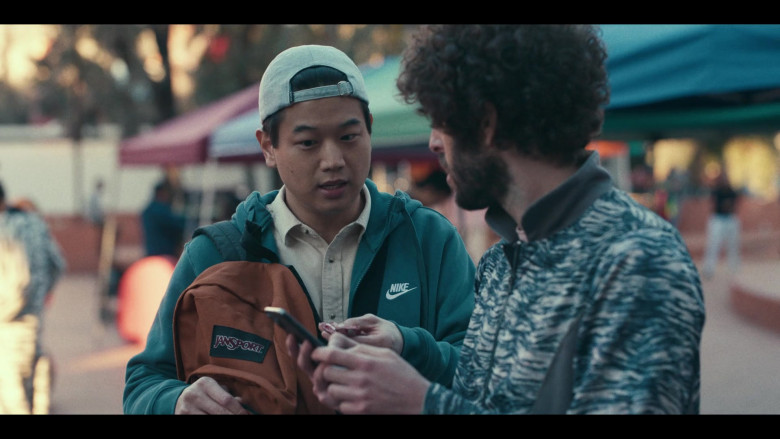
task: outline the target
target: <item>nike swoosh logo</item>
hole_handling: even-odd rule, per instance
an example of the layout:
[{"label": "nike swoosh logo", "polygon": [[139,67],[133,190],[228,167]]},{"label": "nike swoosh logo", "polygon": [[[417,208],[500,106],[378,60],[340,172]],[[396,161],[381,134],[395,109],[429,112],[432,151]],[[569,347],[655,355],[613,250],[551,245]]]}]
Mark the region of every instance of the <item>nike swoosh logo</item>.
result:
[{"label": "nike swoosh logo", "polygon": [[386,298],[389,300],[393,300],[400,296],[412,291],[416,289],[418,287],[414,287],[414,288],[409,289],[392,294],[391,295],[390,290],[386,291]]}]

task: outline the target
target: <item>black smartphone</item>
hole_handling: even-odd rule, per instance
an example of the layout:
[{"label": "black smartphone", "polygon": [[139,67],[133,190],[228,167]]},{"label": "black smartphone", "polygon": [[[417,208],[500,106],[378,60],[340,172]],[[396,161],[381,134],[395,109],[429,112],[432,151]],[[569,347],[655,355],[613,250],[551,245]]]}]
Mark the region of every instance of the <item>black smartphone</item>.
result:
[{"label": "black smartphone", "polygon": [[264,308],[264,310],[269,317],[278,325],[290,334],[293,334],[300,343],[307,339],[314,347],[324,346],[324,343],[317,337],[309,331],[296,319],[283,308],[269,306]]}]

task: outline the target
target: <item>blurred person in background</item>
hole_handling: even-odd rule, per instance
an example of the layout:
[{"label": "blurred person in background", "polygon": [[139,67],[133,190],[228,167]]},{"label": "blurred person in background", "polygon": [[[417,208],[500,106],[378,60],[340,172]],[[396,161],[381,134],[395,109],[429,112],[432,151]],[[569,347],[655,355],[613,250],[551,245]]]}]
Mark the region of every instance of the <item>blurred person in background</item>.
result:
[{"label": "blurred person in background", "polygon": [[451,387],[428,381],[391,350],[363,344],[337,333],[328,336],[328,345],[313,350],[309,341],[299,345],[288,335],[288,348],[311,378],[320,401],[345,414],[514,414],[537,413],[691,414],[700,412],[700,339],[706,315],[698,272],[677,229],[617,188],[595,152],[584,148],[600,132],[609,93],[605,61],[607,54],[596,27],[581,25],[440,25],[420,27],[405,52],[397,85],[408,103],[418,103],[444,141],[429,148],[440,157],[459,206],[468,209],[488,208],[486,221],[503,238],[480,258],[475,285],[476,303]]},{"label": "blurred person in background", "polygon": [[[104,265],[100,258],[108,256],[103,254],[104,250],[104,240],[108,238],[104,234],[105,221],[106,219],[103,204],[103,200],[105,184],[103,180],[98,178],[95,183],[92,193],[91,193],[84,213],[85,217],[97,232],[96,234],[98,241],[96,249],[99,270]],[[108,228],[109,232],[116,229],[114,225],[114,229]],[[100,274],[106,276],[105,272]]]},{"label": "blurred person in background", "polygon": [[0,414],[30,414],[32,409],[25,383],[31,379],[30,374],[34,368],[35,356],[35,336],[37,329],[37,319],[33,315],[17,316],[25,302],[25,291],[30,279],[29,267],[24,249],[16,239],[5,234],[0,229],[0,346],[3,352],[0,356]]},{"label": "blurred person in background", "polygon": [[[48,225],[34,208],[22,209],[6,205],[6,194],[0,182],[0,233],[18,244],[26,254],[29,273],[29,281],[24,289],[23,305],[10,319],[10,324],[28,335],[12,340],[2,337],[0,342],[14,342],[19,349],[4,350],[3,355],[14,356],[20,360],[16,364],[23,364],[21,371],[25,389],[25,394],[31,413],[42,414],[48,413],[51,383],[50,361],[42,344],[42,336],[45,306],[50,300],[54,287],[64,273],[66,266],[61,250],[51,234]],[[33,360],[29,363],[25,358],[29,352],[33,352]]]},{"label": "blurred person in background", "polygon": [[442,170],[438,169],[434,169],[423,179],[415,183],[410,195],[414,198],[422,202],[425,206],[430,207],[448,217],[453,216],[449,208],[450,204],[446,202],[452,197],[452,191],[446,181],[446,173]]},{"label": "blurred person in background", "polygon": [[239,204],[248,196],[250,192],[244,183],[237,185],[234,189],[223,194],[218,199],[216,213],[213,219],[214,222],[225,220],[229,220],[235,212]]},{"label": "blurred person in background", "polygon": [[712,209],[707,225],[707,237],[703,269],[703,277],[708,278],[713,276],[724,244],[726,253],[729,270],[733,273],[737,271],[740,265],[740,243],[741,223],[737,213],[741,197],[740,193],[733,188],[725,171],[721,171],[716,177],[711,192],[711,203]]},{"label": "blurred person in background", "polygon": [[88,202],[86,216],[89,221],[99,229],[102,229],[105,219],[105,214],[103,204],[103,198],[105,185],[103,179],[97,179],[95,185]]},{"label": "blurred person in background", "polygon": [[[465,210],[457,206],[454,194],[447,182],[447,173],[440,169],[434,169],[423,179],[415,183],[410,193],[413,198],[417,199],[427,206],[439,212],[455,225],[460,233],[473,260],[477,262],[487,248],[498,240],[498,236],[487,226],[484,219],[485,209],[475,210]],[[429,142],[433,145],[441,144],[441,138],[437,130],[432,130]]]},{"label": "blurred person in background", "polygon": [[152,199],[142,212],[141,218],[144,241],[145,255],[150,256],[161,255],[176,258],[181,254],[187,217],[173,210],[173,202],[174,192],[173,187],[166,179],[155,185]]},{"label": "blurred person in background", "polygon": [[688,174],[686,170],[682,170],[675,167],[670,170],[668,175],[663,183],[662,187],[666,194],[666,206],[665,210],[667,219],[676,227],[679,227],[679,221],[687,193],[688,181]]}]

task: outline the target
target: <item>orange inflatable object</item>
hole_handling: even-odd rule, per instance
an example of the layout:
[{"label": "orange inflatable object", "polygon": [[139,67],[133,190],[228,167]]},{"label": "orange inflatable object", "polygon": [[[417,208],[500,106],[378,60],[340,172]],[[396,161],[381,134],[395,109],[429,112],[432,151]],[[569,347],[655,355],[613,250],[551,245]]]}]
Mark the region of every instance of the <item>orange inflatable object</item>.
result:
[{"label": "orange inflatable object", "polygon": [[174,258],[166,256],[149,256],[137,261],[128,267],[122,276],[118,285],[117,322],[118,331],[121,337],[129,342],[141,344],[145,343],[148,333],[173,272],[176,262]]}]

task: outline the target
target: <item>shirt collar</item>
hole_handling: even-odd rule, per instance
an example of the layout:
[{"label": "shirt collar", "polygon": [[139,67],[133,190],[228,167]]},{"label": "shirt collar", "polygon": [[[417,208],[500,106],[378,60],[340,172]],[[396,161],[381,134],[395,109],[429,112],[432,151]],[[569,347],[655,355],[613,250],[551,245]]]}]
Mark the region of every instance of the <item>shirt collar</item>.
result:
[{"label": "shirt collar", "polygon": [[[274,226],[283,238],[286,244],[290,231],[298,227],[306,225],[297,218],[289,208],[284,200],[286,192],[285,186],[283,185],[275,198],[266,208],[273,218]],[[365,204],[363,209],[358,217],[352,224],[356,224],[361,227],[361,236],[367,226],[371,208],[371,198],[369,194],[367,186],[364,184],[361,191],[361,195],[365,198]]]}]

